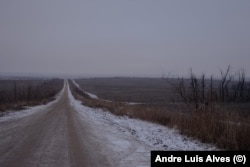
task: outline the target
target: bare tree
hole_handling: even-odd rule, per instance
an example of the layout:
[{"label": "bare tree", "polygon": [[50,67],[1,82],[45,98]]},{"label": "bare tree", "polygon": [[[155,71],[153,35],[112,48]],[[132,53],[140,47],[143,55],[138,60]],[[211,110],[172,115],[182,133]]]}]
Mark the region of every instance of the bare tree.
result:
[{"label": "bare tree", "polygon": [[230,72],[231,67],[230,64],[227,68],[226,72],[223,72],[223,70],[220,70],[221,76],[220,92],[220,97],[222,102],[225,102],[226,100],[226,95],[228,95],[228,85],[231,81],[233,79],[233,75]]},{"label": "bare tree", "polygon": [[176,93],[177,94],[179,99],[184,102],[186,103],[188,100],[186,93],[186,88],[183,76],[182,78],[172,79],[174,78],[169,78],[169,76],[166,78],[165,78],[167,82],[173,89],[174,93]]},{"label": "bare tree", "polygon": [[189,101],[188,100],[186,94],[186,89],[184,81],[184,78],[180,78],[182,79],[179,79],[179,83],[178,83],[176,88],[175,89],[178,93],[179,94],[181,99],[185,102]]},{"label": "bare tree", "polygon": [[192,100],[195,104],[195,108],[198,109],[199,107],[199,88],[198,81],[195,75],[193,74],[192,69],[190,70],[191,76],[190,75],[191,83],[191,91],[192,93],[191,98],[191,102]]},{"label": "bare tree", "polygon": [[210,102],[213,102],[214,98],[214,94],[213,91],[214,93],[213,82],[213,75],[211,75],[210,80],[210,97],[209,98]]},{"label": "bare tree", "polygon": [[239,97],[242,102],[246,99],[244,99],[244,95],[245,81],[245,70],[243,69],[241,69],[238,74],[238,83]]},{"label": "bare tree", "polygon": [[205,100],[205,74],[202,74],[201,83],[201,100],[203,104]]},{"label": "bare tree", "polygon": [[250,101],[250,83],[249,83],[246,89],[246,101]]}]

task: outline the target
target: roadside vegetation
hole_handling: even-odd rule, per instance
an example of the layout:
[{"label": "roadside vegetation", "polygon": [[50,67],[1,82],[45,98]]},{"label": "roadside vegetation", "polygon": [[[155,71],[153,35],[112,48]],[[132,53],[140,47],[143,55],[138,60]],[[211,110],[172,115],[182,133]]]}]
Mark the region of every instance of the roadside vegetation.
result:
[{"label": "roadside vegetation", "polygon": [[250,83],[246,81],[244,69],[233,75],[230,70],[231,70],[229,65],[225,72],[221,70],[221,79],[214,80],[212,76],[208,79],[203,74],[199,80],[191,70],[189,79],[180,78],[176,79],[165,78],[166,82],[173,91],[172,100],[169,104],[173,103],[176,107],[165,105],[167,106],[158,106],[154,104],[145,103],[133,105],[119,101],[109,101],[101,99],[93,99],[87,94],[78,88],[70,81],[70,87],[74,96],[85,105],[96,108],[102,108],[119,116],[125,115],[131,117],[153,122],[178,129],[181,133],[199,140],[206,143],[212,143],[218,146],[219,148],[229,150],[250,150],[250,100]]},{"label": "roadside vegetation", "polygon": [[60,91],[62,88],[63,84],[63,80],[59,79],[51,79],[49,80],[0,80],[0,112],[3,112],[7,110],[17,110],[22,109],[26,106],[30,106],[42,104],[46,104],[48,102],[52,100],[56,93]]},{"label": "roadside vegetation", "polygon": [[171,80],[167,79],[168,83],[171,85],[177,96],[177,101],[184,103],[191,111],[188,117],[185,117],[177,124],[183,133],[199,139],[205,142],[211,142],[224,149],[237,150],[250,150],[250,143],[249,139],[250,135],[250,83],[246,81],[245,71],[242,69],[233,74],[229,65],[225,71],[220,70],[221,78],[216,80],[211,76],[207,79],[203,73],[199,79],[190,69],[190,77],[187,81],[183,78],[179,78],[177,83],[171,83]]}]

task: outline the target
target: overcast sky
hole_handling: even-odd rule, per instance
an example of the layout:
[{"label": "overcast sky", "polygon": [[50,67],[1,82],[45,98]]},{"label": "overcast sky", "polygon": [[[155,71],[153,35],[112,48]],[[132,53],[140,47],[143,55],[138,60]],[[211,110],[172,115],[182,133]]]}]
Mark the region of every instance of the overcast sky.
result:
[{"label": "overcast sky", "polygon": [[227,65],[231,65],[234,71],[244,67],[248,75],[250,71],[250,0],[244,0],[120,0],[0,0],[0,72],[38,73],[43,74],[74,74],[86,76],[143,76],[160,77],[164,74],[179,75],[186,75],[191,67],[198,74],[204,73],[208,75],[218,73],[220,68],[225,69]]}]

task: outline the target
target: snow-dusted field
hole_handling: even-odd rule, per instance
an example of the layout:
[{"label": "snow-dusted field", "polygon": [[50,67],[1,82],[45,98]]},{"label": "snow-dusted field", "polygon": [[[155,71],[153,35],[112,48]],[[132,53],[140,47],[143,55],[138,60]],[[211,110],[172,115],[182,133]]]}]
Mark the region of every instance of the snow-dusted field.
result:
[{"label": "snow-dusted field", "polygon": [[167,127],[152,123],[136,119],[132,119],[125,116],[116,116],[109,112],[104,111],[101,109],[97,109],[91,108],[81,105],[81,101],[75,100],[70,91],[69,93],[70,101],[75,110],[80,113],[83,117],[87,117],[91,122],[95,122],[97,130],[98,128],[108,130],[102,132],[107,132],[107,134],[103,133],[103,135],[109,136],[112,135],[108,132],[114,132],[121,135],[125,135],[130,137],[136,140],[141,141],[155,150],[215,150],[216,148],[215,146],[208,144],[200,143],[199,141],[191,139],[179,134],[178,130],[169,128]]}]

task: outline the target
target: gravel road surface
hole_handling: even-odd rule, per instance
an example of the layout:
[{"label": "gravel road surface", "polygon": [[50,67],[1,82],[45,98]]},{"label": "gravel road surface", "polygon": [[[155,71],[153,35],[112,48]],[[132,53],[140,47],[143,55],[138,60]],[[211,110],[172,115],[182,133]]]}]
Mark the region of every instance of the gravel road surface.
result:
[{"label": "gravel road surface", "polygon": [[67,81],[62,92],[55,103],[49,105],[37,112],[32,113],[25,116],[0,121],[0,167],[33,167],[37,166],[56,167],[67,167],[72,166],[76,167],[87,166],[124,166],[117,161],[119,160],[113,160],[114,156],[110,155],[113,149],[105,148],[105,143],[93,132],[94,126],[93,124],[85,123],[84,120],[79,118],[79,114],[74,110],[70,104],[68,94],[68,87]]}]

